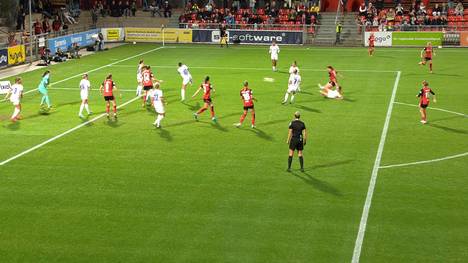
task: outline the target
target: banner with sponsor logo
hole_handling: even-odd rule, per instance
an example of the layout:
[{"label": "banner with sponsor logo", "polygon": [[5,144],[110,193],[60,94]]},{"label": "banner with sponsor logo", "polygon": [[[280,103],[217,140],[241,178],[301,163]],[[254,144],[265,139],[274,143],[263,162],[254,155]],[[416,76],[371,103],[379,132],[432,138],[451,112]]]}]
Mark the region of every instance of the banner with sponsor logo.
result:
[{"label": "banner with sponsor logo", "polygon": [[428,42],[432,42],[432,45],[437,46],[442,45],[443,36],[443,32],[393,32],[392,37],[392,46],[425,46]]},{"label": "banner with sponsor logo", "polygon": [[[266,31],[258,30],[228,30],[229,43],[251,44],[270,44],[274,39],[279,44],[303,44],[303,31],[274,31],[264,30]],[[220,31],[213,29],[201,29],[197,30],[193,30],[193,42],[206,43],[218,43],[220,39]]]},{"label": "banner with sponsor logo", "polygon": [[13,65],[25,62],[26,56],[25,50],[25,46],[23,45],[16,45],[18,46],[8,47],[8,65]]},{"label": "banner with sponsor logo", "polygon": [[8,49],[4,48],[6,49],[1,49],[0,52],[0,67],[3,67],[8,65]]},{"label": "banner with sponsor logo", "polygon": [[84,47],[93,45],[95,42],[95,38],[94,40],[93,35],[99,34],[100,30],[98,29],[93,29],[95,30],[91,30],[83,32],[65,36],[54,38],[48,40],[48,47],[51,51],[51,54],[55,54],[58,48],[59,48],[64,51],[66,51],[71,47],[73,43],[78,43],[79,47]]},{"label": "banner with sponsor logo", "polygon": [[369,46],[369,42],[368,40],[371,34],[374,34],[375,41],[374,44],[376,46],[384,46],[388,47],[392,46],[392,32],[365,32],[365,46]]},{"label": "banner with sponsor logo", "polygon": [[124,29],[122,28],[102,28],[101,31],[104,37],[104,40],[107,42],[116,42],[123,41],[124,39]]},{"label": "banner with sponsor logo", "polygon": [[0,94],[7,94],[9,91],[11,87],[11,85],[10,81],[0,81]]},{"label": "banner with sponsor logo", "polygon": [[164,29],[164,35],[163,37],[163,32],[161,28],[125,28],[125,40],[131,42],[135,41],[136,42],[162,42],[164,38],[164,41],[168,43],[192,43],[192,29],[174,29],[168,28]]}]

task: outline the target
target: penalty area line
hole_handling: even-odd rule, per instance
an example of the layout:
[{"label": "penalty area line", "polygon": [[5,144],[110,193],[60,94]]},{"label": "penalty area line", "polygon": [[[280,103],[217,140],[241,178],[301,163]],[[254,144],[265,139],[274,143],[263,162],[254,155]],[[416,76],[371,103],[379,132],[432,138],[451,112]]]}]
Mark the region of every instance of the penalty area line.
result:
[{"label": "penalty area line", "polygon": [[[444,112],[453,114],[465,117],[468,117],[468,115],[463,113],[452,111],[440,108],[432,107],[428,107],[428,109],[441,111]],[[419,107],[419,105],[406,103],[400,102],[394,102],[395,104],[409,106],[415,107]]]},{"label": "penalty area line", "polygon": [[366,230],[368,218],[377,179],[381,160],[385,144],[390,122],[394,104],[399,83],[401,75],[401,71],[398,71],[396,77],[393,88],[391,98],[389,103],[384,124],[381,135],[371,176],[361,218],[357,237],[355,243],[354,251],[353,252],[352,263],[357,263],[360,261],[360,257],[362,249],[363,242]]},{"label": "penalty area line", "polygon": [[[1,162],[0,161],[0,166],[2,166],[29,153],[42,147],[54,141],[83,127],[100,119],[105,116],[106,116],[106,113],[103,113],[99,115],[70,129],[47,140],[28,149],[12,157]],[[136,97],[122,104],[117,107],[119,109],[135,101],[141,97]]]},{"label": "penalty area line", "polygon": [[431,163],[443,161],[452,159],[459,158],[466,156],[468,156],[468,152],[463,153],[450,156],[434,159],[421,161],[405,163],[389,165],[381,166],[380,165],[379,169],[384,169],[400,167],[416,165]]}]

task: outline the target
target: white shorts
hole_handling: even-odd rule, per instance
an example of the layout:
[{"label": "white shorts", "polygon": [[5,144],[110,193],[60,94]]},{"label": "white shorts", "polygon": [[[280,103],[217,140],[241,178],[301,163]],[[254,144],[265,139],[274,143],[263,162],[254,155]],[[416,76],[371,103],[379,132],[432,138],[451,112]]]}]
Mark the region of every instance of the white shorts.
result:
[{"label": "white shorts", "polygon": [[85,91],[85,92],[82,91],[80,92],[81,100],[87,100],[88,98],[89,93]]},{"label": "white shorts", "polygon": [[165,112],[165,111],[164,107],[162,103],[155,103],[154,106],[156,113],[160,114],[164,114]]},{"label": "white shorts", "polygon": [[277,62],[278,58],[278,55],[271,55],[271,60],[276,60]]},{"label": "white shorts", "polygon": [[141,83],[143,79],[141,74],[137,74],[137,82],[140,83]]},{"label": "white shorts", "polygon": [[337,90],[329,90],[327,93],[327,98],[336,99],[336,98],[340,98],[341,96]]},{"label": "white shorts", "polygon": [[287,92],[290,93],[296,93],[298,89],[298,86],[294,86],[290,85],[291,86],[288,86]]},{"label": "white shorts", "polygon": [[12,99],[10,100],[11,102],[14,106],[18,106],[20,104],[20,100],[18,99]]},{"label": "white shorts", "polygon": [[192,83],[192,77],[190,76],[188,77],[183,77],[183,85],[189,85],[187,84]]}]

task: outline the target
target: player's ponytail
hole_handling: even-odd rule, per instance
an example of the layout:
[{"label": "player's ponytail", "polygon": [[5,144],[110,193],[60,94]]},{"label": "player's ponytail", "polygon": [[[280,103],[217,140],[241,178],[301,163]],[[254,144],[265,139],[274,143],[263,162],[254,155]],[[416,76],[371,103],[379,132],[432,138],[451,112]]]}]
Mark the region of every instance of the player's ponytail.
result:
[{"label": "player's ponytail", "polygon": [[47,70],[43,73],[42,77],[44,77],[50,73],[50,72],[51,71]]}]

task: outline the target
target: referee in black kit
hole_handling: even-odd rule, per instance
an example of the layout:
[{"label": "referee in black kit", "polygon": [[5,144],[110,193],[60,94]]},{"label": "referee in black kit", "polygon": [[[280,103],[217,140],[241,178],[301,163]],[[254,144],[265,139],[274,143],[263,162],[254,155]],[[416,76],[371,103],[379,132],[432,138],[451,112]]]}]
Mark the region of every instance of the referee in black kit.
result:
[{"label": "referee in black kit", "polygon": [[302,151],[306,143],[307,135],[306,127],[304,123],[300,119],[300,112],[296,111],[294,115],[295,119],[290,123],[289,127],[287,143],[289,144],[289,148],[288,167],[287,171],[291,173],[291,167],[294,151],[297,150],[301,168],[301,172],[304,172],[303,161],[303,155]]}]

